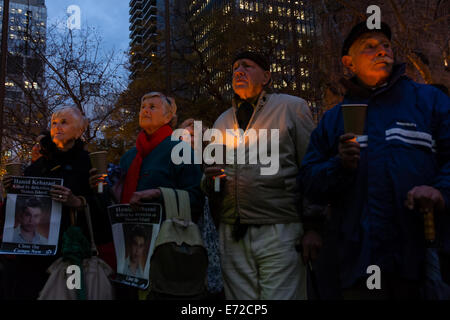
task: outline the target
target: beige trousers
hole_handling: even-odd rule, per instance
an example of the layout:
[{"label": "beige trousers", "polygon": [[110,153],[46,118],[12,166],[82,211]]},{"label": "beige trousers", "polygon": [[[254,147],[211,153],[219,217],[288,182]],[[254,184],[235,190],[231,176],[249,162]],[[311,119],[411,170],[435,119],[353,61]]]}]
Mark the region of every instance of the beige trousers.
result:
[{"label": "beige trousers", "polygon": [[250,226],[244,238],[237,242],[231,237],[232,225],[222,223],[219,230],[220,238],[220,249],[225,295],[227,300],[302,300],[307,298],[306,291],[306,269],[301,260],[300,254],[295,249],[295,243],[301,236],[303,232],[301,223],[278,224],[255,226]]}]

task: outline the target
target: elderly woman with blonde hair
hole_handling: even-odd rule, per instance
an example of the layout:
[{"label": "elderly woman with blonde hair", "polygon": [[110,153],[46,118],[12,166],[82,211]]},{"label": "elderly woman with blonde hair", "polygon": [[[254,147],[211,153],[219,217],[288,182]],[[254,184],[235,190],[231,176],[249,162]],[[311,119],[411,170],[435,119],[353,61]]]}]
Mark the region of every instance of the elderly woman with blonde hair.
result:
[{"label": "elderly woman with blonde hair", "polygon": [[[78,108],[65,106],[52,113],[50,128],[50,135],[42,138],[41,143],[45,143],[48,149],[46,153],[25,169],[24,176],[62,178],[64,184],[52,186],[50,193],[52,200],[62,203],[62,212],[57,256],[17,256],[15,260],[15,275],[11,280],[10,286],[6,288],[9,299],[36,299],[48,278],[47,268],[61,255],[62,236],[64,232],[71,224],[70,213],[71,209],[78,209],[83,207],[85,203],[81,196],[88,199],[92,194],[89,184],[89,171],[91,167],[89,156],[81,137],[87,128],[88,122],[82,113]],[[5,188],[11,187],[10,179],[5,178]],[[85,227],[80,214],[78,223],[81,227]]]},{"label": "elderly woman with blonde hair", "polygon": [[[188,191],[190,200],[192,220],[197,221],[203,211],[203,197],[200,187],[200,183],[202,175],[200,165],[194,164],[193,153],[191,157],[191,163],[174,164],[171,157],[172,150],[178,143],[185,143],[178,140],[172,141],[171,137],[172,131],[171,124],[177,110],[175,100],[159,92],[151,92],[144,95],[141,99],[141,105],[139,115],[139,125],[141,129],[137,137],[135,146],[123,155],[120,161],[120,166],[122,173],[121,183],[115,186],[122,186],[114,189],[115,201],[136,207],[147,202],[162,202],[162,196],[159,187],[178,189]],[[118,299],[137,299],[137,291],[117,289]],[[92,169],[91,174],[91,188],[95,189],[97,184],[102,178]]]},{"label": "elderly woman with blonde hair", "polygon": [[121,158],[120,165],[125,175],[125,180],[120,198],[120,203],[128,203],[133,206],[140,205],[144,202],[161,198],[161,193],[158,187],[176,188],[188,191],[191,202],[193,219],[196,220],[199,216],[202,206],[202,194],[199,186],[202,175],[200,165],[182,163],[178,165],[174,164],[171,158],[172,148],[181,141],[172,141],[171,137],[172,131],[170,124],[172,119],[176,113],[177,107],[173,98],[169,98],[159,92],[152,92],[144,95],[141,100],[141,106],[139,116],[139,124],[142,129],[138,135],[135,146]]}]

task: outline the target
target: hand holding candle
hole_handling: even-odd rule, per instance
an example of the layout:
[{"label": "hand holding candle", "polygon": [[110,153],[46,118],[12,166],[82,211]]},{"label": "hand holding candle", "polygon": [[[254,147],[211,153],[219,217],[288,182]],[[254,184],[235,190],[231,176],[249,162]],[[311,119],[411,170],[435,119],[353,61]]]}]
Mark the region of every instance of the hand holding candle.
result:
[{"label": "hand holding candle", "polygon": [[215,151],[213,157],[214,157],[212,165],[207,167],[204,172],[207,177],[213,179],[214,183],[214,192],[220,192],[220,186],[222,178],[226,177],[224,166],[226,162],[226,146],[222,144],[211,144],[210,146],[214,147],[216,151],[220,148],[222,152],[221,156],[219,152],[218,155]]},{"label": "hand holding candle", "polygon": [[[102,181],[98,182],[97,187],[97,192],[99,193],[103,193],[103,180],[107,175],[107,152],[105,151],[101,151],[97,152],[93,152],[89,154],[91,161],[91,163],[92,167],[96,169],[95,173],[98,181],[98,175],[101,175],[102,179]],[[93,171],[91,171],[91,176],[92,178]]]}]

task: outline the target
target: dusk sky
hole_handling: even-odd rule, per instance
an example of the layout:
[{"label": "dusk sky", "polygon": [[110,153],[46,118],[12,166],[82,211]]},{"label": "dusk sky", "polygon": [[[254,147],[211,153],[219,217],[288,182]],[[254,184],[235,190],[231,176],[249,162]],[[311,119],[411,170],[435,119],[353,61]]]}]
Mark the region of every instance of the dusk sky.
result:
[{"label": "dusk sky", "polygon": [[129,40],[129,0],[46,0],[48,20],[48,26],[56,22],[66,21],[68,16],[66,12],[69,5],[78,5],[81,10],[81,26],[87,25],[96,29],[102,38],[106,50],[110,50],[114,48],[117,52],[122,52],[128,50]]}]

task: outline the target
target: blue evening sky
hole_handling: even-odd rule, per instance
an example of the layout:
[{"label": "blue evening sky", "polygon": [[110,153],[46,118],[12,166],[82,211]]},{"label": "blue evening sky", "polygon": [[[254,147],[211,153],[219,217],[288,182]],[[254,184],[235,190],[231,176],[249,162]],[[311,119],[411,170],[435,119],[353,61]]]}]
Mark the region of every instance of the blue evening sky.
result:
[{"label": "blue evening sky", "polygon": [[67,9],[70,5],[78,5],[81,10],[81,24],[90,26],[95,28],[101,37],[106,51],[107,50],[115,49],[118,54],[128,50],[129,40],[129,0],[46,0],[48,21],[48,25],[58,22],[66,21],[68,16]]}]

